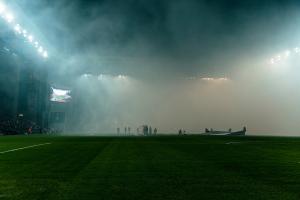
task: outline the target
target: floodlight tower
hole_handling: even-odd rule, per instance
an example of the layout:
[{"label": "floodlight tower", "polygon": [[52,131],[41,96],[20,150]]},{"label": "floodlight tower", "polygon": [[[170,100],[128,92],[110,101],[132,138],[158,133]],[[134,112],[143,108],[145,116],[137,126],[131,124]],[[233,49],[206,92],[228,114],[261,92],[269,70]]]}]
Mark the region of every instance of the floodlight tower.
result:
[{"label": "floodlight tower", "polygon": [[42,129],[45,127],[45,116],[47,116],[47,102],[49,90],[47,78],[48,76],[47,67],[48,51],[36,40],[34,36],[18,23],[13,14],[6,5],[4,5],[0,0],[0,57],[2,58],[0,61],[0,71],[4,73],[0,77],[0,89],[4,100],[0,101],[0,106],[3,108],[9,108],[4,112],[0,114],[0,120],[4,117],[11,118],[21,116],[25,120],[30,121]]}]

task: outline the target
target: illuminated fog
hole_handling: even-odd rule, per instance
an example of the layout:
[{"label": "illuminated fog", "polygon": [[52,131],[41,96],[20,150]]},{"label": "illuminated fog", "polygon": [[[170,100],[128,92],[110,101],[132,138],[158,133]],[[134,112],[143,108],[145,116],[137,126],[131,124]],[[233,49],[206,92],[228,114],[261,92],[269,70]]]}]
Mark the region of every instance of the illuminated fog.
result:
[{"label": "illuminated fog", "polygon": [[281,62],[271,64],[272,58],[278,61],[278,54],[285,55],[286,50],[293,50],[300,41],[300,16],[295,1],[277,1],[272,2],[265,0],[240,1],[234,7],[225,0],[213,1],[180,0],[170,1],[166,0],[98,1],[61,1],[40,1],[20,0],[13,5],[22,13],[22,19],[30,19],[28,24],[46,44],[49,51],[49,60],[48,65],[50,82],[55,86],[72,90],[72,100],[68,108],[68,124],[66,132],[89,133],[115,133],[118,126],[123,131],[125,126],[130,126],[134,133],[138,126],[147,124],[158,128],[159,132],[168,133],[176,133],[180,128],[195,133],[203,132],[204,128],[225,129],[231,128],[237,130],[246,125],[250,134],[273,135],[299,135],[300,125],[300,111],[299,107],[300,95],[297,91],[300,83],[299,75],[299,55],[290,55]]},{"label": "illuminated fog", "polygon": [[300,127],[296,117],[300,115],[300,111],[297,107],[300,97],[297,93],[297,86],[300,82],[296,75],[291,80],[291,74],[295,69],[287,69],[278,74],[278,66],[265,65],[256,67],[246,67],[231,78],[206,78],[198,76],[169,79],[165,80],[153,79],[140,79],[123,76],[114,76],[102,75],[96,76],[84,75],[76,80],[76,94],[81,96],[74,96],[80,102],[74,102],[76,112],[73,116],[72,126],[76,129],[92,133],[115,133],[117,128],[131,127],[134,133],[137,127],[146,124],[156,127],[163,133],[175,133],[180,129],[184,129],[189,133],[196,133],[203,132],[205,128],[226,129],[231,128],[238,130],[247,125],[250,134],[279,135],[296,135]]}]

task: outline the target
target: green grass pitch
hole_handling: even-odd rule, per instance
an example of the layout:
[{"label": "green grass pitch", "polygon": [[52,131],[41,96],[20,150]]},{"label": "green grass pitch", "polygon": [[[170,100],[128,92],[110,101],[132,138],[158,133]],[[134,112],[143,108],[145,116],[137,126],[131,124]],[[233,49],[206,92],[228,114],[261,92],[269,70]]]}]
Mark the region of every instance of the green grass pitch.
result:
[{"label": "green grass pitch", "polygon": [[[234,199],[238,200],[275,199],[300,199],[300,138],[243,137],[215,137],[197,136],[175,137],[131,137],[125,138],[111,137],[60,137],[16,136],[14,137],[0,137],[0,200],[5,199],[54,199],[86,200],[93,199],[116,199],[129,200],[140,199],[170,200],[179,199],[183,200],[192,199]],[[33,145],[52,143],[40,146]]]}]

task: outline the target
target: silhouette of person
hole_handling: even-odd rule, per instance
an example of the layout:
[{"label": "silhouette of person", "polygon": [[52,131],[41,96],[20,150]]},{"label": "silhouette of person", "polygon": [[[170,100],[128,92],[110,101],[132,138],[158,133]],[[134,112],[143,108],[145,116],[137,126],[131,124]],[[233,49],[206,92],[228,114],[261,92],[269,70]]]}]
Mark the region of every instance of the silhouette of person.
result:
[{"label": "silhouette of person", "polygon": [[128,133],[130,136],[131,129],[132,128],[128,127]]},{"label": "silhouette of person", "polygon": [[180,134],[178,135],[182,135],[182,130],[180,128],[178,133]]},{"label": "silhouette of person", "polygon": [[28,130],[28,134],[32,134],[32,128],[31,126]]},{"label": "silhouette of person", "polygon": [[127,127],[125,127],[125,136],[127,133]]},{"label": "silhouette of person", "polygon": [[157,133],[157,128],[155,128],[154,131],[154,135],[158,134]]},{"label": "silhouette of person", "polygon": [[145,129],[146,135],[150,134],[149,133],[149,128],[146,124]]},{"label": "silhouette of person", "polygon": [[149,130],[149,135],[152,135],[152,127],[150,125]]}]

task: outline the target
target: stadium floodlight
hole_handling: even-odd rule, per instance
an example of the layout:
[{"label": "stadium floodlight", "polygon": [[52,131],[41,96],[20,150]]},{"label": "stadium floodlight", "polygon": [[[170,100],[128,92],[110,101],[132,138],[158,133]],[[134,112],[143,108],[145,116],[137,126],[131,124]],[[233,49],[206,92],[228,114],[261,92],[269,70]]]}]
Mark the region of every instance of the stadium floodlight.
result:
[{"label": "stadium floodlight", "polygon": [[281,55],[278,55],[276,58],[277,63],[278,62],[281,61]]},{"label": "stadium floodlight", "polygon": [[286,58],[290,56],[291,53],[288,49],[285,53],[285,56]]},{"label": "stadium floodlight", "polygon": [[21,32],[23,33],[23,37],[26,38],[27,38],[27,30],[25,29]]},{"label": "stadium floodlight", "polygon": [[6,9],[5,5],[1,2],[0,3],[0,14],[2,14]]},{"label": "stadium floodlight", "polygon": [[282,62],[283,62],[293,56],[300,54],[300,47],[296,47],[289,49],[282,53],[277,55],[277,56],[272,57],[268,62],[268,63],[272,65],[281,63]]},{"label": "stadium floodlight", "polygon": [[43,57],[46,58],[48,58],[48,52],[46,51],[43,52]]},{"label": "stadium floodlight", "polygon": [[23,29],[21,25],[15,22],[15,18],[13,14],[14,13],[9,12],[9,8],[8,10],[7,7],[3,2],[4,1],[0,0],[0,17],[6,21],[9,25],[15,32],[16,33],[22,35],[25,39],[27,41],[33,45],[38,51],[38,52],[42,57],[47,58],[48,58],[48,52],[41,46],[39,44],[34,38],[33,35],[29,34],[26,29]]},{"label": "stadium floodlight", "polygon": [[201,80],[209,82],[223,82],[230,81],[230,79],[226,77],[221,77],[219,78],[215,77],[217,78],[209,77],[204,77],[206,78],[201,78]]},{"label": "stadium floodlight", "polygon": [[14,18],[13,14],[11,13],[6,13],[5,18],[8,23],[9,23],[13,22]]},{"label": "stadium floodlight", "polygon": [[43,47],[40,46],[38,49],[38,52],[42,54],[44,50]]},{"label": "stadium floodlight", "polygon": [[18,24],[17,23],[14,27],[14,30],[19,34],[21,34],[21,26]]},{"label": "stadium floodlight", "polygon": [[214,81],[216,79],[207,77],[206,78],[202,78],[203,81]]},{"label": "stadium floodlight", "polygon": [[47,51],[42,48],[44,47],[40,47],[39,46],[38,51],[43,58],[48,58],[49,56]]},{"label": "stadium floodlight", "polygon": [[34,39],[35,38],[31,35],[28,36],[28,40],[31,44],[32,43]]},{"label": "stadium floodlight", "polygon": [[126,79],[126,76],[124,75],[118,75],[117,78],[122,79]]},{"label": "stadium floodlight", "polygon": [[222,81],[226,81],[230,80],[226,77],[222,77],[224,78],[220,78],[217,80]]}]

